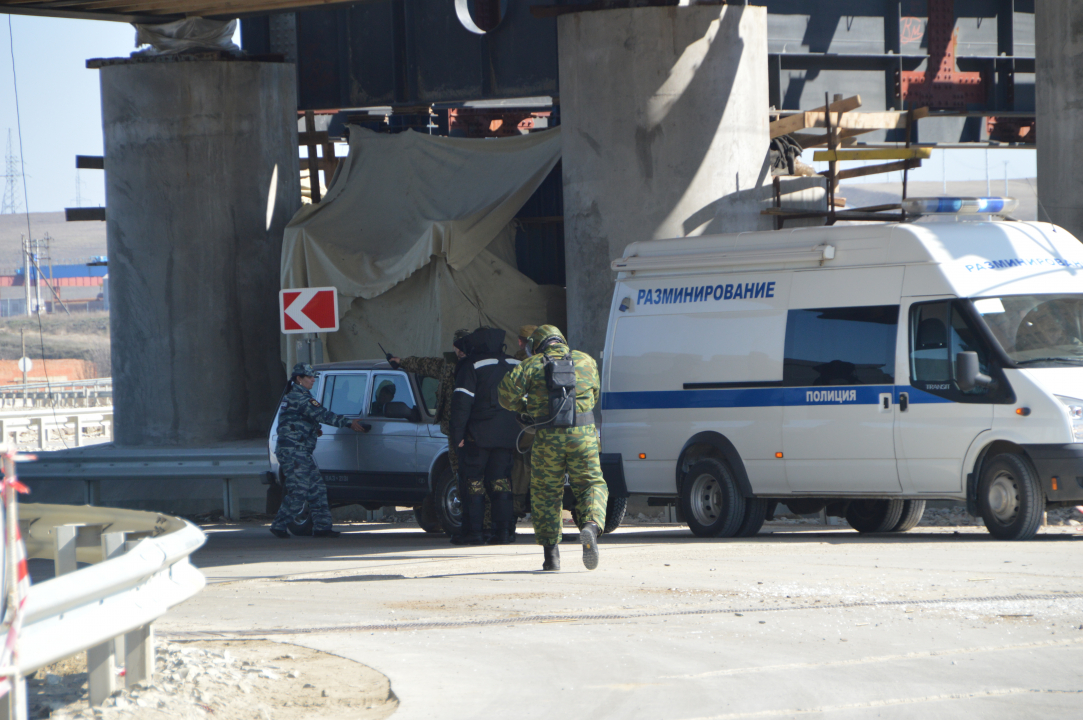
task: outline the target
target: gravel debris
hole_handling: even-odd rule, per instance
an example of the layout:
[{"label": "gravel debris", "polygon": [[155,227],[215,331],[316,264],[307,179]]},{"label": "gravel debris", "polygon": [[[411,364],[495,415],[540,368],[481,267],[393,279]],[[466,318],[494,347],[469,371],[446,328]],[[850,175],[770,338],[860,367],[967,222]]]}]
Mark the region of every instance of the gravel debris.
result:
[{"label": "gravel debris", "polygon": [[[283,644],[261,640],[220,643],[182,644],[158,640],[154,684],[131,689],[123,688],[124,677],[118,672],[117,684],[122,687],[98,708],[89,707],[85,654],[73,656],[40,671],[28,679],[30,718],[57,720],[106,720],[128,718],[143,720],[201,720],[210,717],[262,720],[325,720],[352,718],[380,720],[392,714],[399,704],[386,677],[363,665],[303,647],[283,656]],[[287,670],[274,663],[291,660],[295,667]]]}]

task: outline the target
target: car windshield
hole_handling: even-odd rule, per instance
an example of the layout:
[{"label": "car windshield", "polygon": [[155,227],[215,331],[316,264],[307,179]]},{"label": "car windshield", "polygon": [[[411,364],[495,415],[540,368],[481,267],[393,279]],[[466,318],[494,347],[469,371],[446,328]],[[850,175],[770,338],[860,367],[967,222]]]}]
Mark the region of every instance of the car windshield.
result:
[{"label": "car windshield", "polygon": [[1070,365],[1083,365],[1083,294],[1051,294],[1047,295],[1017,295],[974,299],[973,304],[1011,361],[1023,367],[1062,367]]}]

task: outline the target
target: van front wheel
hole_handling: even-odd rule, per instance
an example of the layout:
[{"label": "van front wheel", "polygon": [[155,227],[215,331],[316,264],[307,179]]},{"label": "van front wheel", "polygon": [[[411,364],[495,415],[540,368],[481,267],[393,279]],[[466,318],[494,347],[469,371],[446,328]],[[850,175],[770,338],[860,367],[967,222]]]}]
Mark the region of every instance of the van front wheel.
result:
[{"label": "van front wheel", "polygon": [[1044,509],[1044,497],[1035,473],[1028,462],[1019,455],[1007,453],[995,456],[984,464],[978,489],[978,502],[981,515],[989,532],[999,539],[1012,540],[1030,539],[1036,535],[1041,523]]},{"label": "van front wheel", "polygon": [[745,500],[738,489],[732,470],[726,462],[714,459],[704,459],[694,464],[685,474],[680,499],[683,515],[693,533],[700,537],[731,537],[736,533],[744,518]]}]

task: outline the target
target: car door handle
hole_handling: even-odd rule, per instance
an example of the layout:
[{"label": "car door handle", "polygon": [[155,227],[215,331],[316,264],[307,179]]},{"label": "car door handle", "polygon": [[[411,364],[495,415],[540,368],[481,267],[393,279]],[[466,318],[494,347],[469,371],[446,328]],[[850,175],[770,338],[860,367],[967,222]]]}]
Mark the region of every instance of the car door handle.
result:
[{"label": "car door handle", "polygon": [[909,401],[908,392],[899,392],[899,399],[898,403],[900,412],[904,412],[908,410]]}]

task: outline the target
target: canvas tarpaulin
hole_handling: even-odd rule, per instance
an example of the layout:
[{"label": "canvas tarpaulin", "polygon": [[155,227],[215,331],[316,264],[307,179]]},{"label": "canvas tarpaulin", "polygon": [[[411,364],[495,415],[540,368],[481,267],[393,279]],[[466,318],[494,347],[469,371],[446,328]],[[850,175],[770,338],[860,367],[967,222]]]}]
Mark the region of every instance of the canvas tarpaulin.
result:
[{"label": "canvas tarpaulin", "polygon": [[[340,331],[325,336],[328,361],[381,358],[378,342],[399,355],[438,355],[450,349],[454,330],[489,325],[507,330],[510,353],[518,326],[558,321],[563,314],[564,288],[538,285],[517,270],[514,249],[514,216],[555,166],[561,155],[560,128],[505,139],[471,139],[431,136],[411,131],[387,135],[351,125],[349,155],[341,161],[323,202],[302,207],[285,229],[282,253],[282,288],[334,286],[339,292]],[[295,347],[288,335],[283,350],[288,368],[295,360]]]}]

